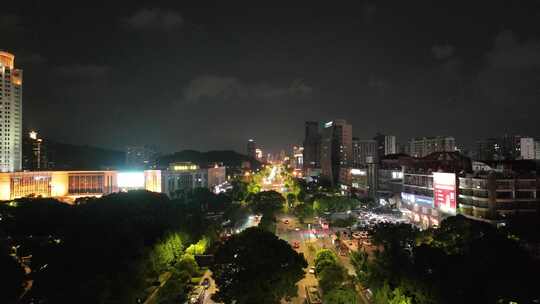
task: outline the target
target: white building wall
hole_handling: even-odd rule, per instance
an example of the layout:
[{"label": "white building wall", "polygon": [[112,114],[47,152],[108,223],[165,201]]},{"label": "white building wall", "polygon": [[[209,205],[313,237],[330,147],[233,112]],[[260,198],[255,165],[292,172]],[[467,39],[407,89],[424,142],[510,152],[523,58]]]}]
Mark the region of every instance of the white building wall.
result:
[{"label": "white building wall", "polygon": [[534,159],[536,158],[535,147],[535,142],[533,138],[528,137],[526,138],[521,138],[520,141],[520,148],[521,158],[524,159],[529,160]]},{"label": "white building wall", "polygon": [[0,172],[7,172],[20,171],[22,166],[22,74],[22,70],[14,68],[14,56],[5,52],[0,52]]}]

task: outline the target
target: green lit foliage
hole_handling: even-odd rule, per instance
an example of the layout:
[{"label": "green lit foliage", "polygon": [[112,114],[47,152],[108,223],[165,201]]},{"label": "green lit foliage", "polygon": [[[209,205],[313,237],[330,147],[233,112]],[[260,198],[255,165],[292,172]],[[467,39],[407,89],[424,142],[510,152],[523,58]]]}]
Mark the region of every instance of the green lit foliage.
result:
[{"label": "green lit foliage", "polygon": [[324,265],[322,269],[318,274],[319,281],[319,285],[325,293],[330,291],[339,287],[344,283],[347,278],[347,274],[345,268],[341,264],[337,263],[331,263]]},{"label": "green lit foliage", "polygon": [[338,288],[333,290],[332,290],[324,295],[323,302],[325,304],[356,304],[360,303],[358,298],[358,294],[356,292],[353,288]]},{"label": "green lit foliage", "polygon": [[304,218],[311,217],[313,214],[313,208],[311,204],[307,203],[299,203],[294,206],[293,210],[293,214],[298,218],[301,223],[306,219]]},{"label": "green lit foliage", "polygon": [[313,206],[315,213],[320,215],[326,212],[342,212],[350,210],[356,208],[359,203],[357,199],[340,196],[320,196],[315,199]]},{"label": "green lit foliage", "polygon": [[315,268],[315,270],[317,274],[321,273],[324,268],[329,265],[335,264],[338,262],[338,258],[334,252],[332,250],[328,249],[322,249],[317,252],[314,262]]},{"label": "green lit foliage", "polygon": [[210,243],[208,237],[204,237],[196,243],[191,245],[186,249],[186,253],[188,253],[192,255],[201,255],[205,253],[208,248]]},{"label": "green lit foliage", "polygon": [[[181,271],[182,265],[190,265],[190,272],[194,267],[193,263],[185,264],[184,250],[188,243],[188,239],[203,239],[207,245],[207,239],[202,237],[210,226],[201,215],[179,200],[170,200],[164,195],[143,191],[134,191],[126,193],[118,193],[95,199],[78,201],[78,205],[73,206],[65,205],[53,200],[37,199],[21,199],[15,207],[5,208],[0,205],[0,213],[9,212],[9,216],[0,222],[0,235],[7,235],[20,246],[17,254],[32,255],[32,289],[27,296],[43,302],[62,303],[75,299],[80,303],[136,303],[138,299],[145,299],[149,287],[165,273],[181,272],[190,275],[187,271]],[[172,280],[170,288],[176,284]],[[201,197],[206,196],[201,192]]]},{"label": "green lit foliage", "polygon": [[253,212],[265,216],[269,217],[273,217],[275,213],[282,209],[285,203],[285,198],[279,193],[275,191],[265,191],[254,194],[249,205]]}]

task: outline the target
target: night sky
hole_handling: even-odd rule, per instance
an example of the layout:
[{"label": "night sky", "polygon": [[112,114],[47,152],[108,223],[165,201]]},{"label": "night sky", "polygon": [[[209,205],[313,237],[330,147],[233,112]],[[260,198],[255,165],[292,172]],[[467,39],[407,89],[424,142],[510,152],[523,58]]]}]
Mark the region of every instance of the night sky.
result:
[{"label": "night sky", "polygon": [[40,131],[43,137],[76,144],[86,144],[117,149],[133,144],[156,144],[164,153],[184,149],[234,149],[244,153],[246,140],[253,137],[264,148],[275,151],[303,140],[304,121],[343,118],[353,123],[354,136],[370,139],[377,131],[398,136],[399,143],[413,136],[454,135],[458,144],[470,145],[476,139],[511,133],[540,137],[538,114],[540,110],[540,1],[378,1],[356,2],[357,6],[345,7],[325,0],[326,6],[310,8],[314,2],[307,2],[301,7],[250,7],[235,1],[204,2],[196,1],[147,2],[111,1],[73,1],[73,6],[63,6],[64,1],[8,1],[0,9],[0,48],[15,53],[17,66],[24,69],[24,126]]}]

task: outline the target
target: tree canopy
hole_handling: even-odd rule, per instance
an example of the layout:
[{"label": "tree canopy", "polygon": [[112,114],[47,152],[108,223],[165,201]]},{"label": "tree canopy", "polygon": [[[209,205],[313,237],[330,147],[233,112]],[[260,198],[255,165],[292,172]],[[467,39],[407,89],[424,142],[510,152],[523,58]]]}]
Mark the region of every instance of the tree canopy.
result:
[{"label": "tree canopy", "polygon": [[218,301],[229,303],[235,301],[240,304],[256,303],[269,304],[279,303],[280,299],[286,296],[295,296],[297,291],[296,283],[304,277],[304,269],[308,265],[303,256],[292,249],[287,242],[278,238],[273,233],[254,227],[245,230],[239,234],[234,235],[219,247],[215,255],[215,263],[210,267],[219,290],[215,296]]},{"label": "tree canopy", "polygon": [[377,303],[508,303],[512,301],[519,303],[529,303],[540,296],[538,289],[534,287],[535,283],[527,278],[531,277],[540,270],[539,263],[505,231],[485,223],[469,220],[460,215],[449,218],[442,222],[439,229],[426,231],[421,233],[413,227],[404,224],[394,225],[378,225],[372,233],[374,243],[383,249],[376,252],[373,259],[369,261],[364,254],[353,254],[352,262],[361,281],[372,289]]}]

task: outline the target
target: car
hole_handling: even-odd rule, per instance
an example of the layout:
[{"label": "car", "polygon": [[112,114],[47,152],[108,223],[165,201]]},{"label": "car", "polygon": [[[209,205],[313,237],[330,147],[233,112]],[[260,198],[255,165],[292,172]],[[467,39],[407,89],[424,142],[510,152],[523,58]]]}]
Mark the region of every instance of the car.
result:
[{"label": "car", "polygon": [[315,267],[313,266],[311,266],[308,271],[310,274],[315,274]]},{"label": "car", "polygon": [[293,246],[292,247],[296,249],[297,249],[301,246],[300,245],[298,241],[294,241],[293,244]]},{"label": "car", "polygon": [[210,286],[210,282],[209,278],[205,278],[201,283],[201,285],[205,287],[205,289],[208,289]]}]

